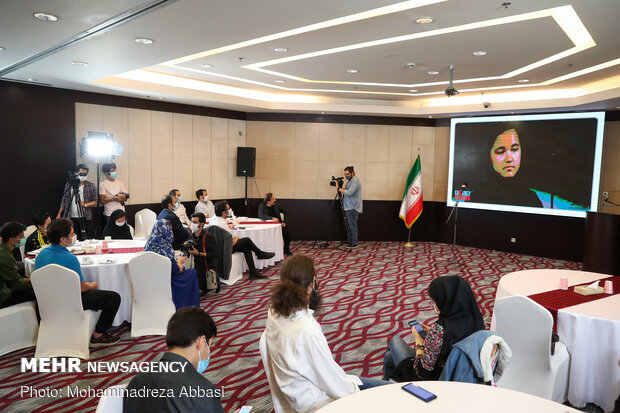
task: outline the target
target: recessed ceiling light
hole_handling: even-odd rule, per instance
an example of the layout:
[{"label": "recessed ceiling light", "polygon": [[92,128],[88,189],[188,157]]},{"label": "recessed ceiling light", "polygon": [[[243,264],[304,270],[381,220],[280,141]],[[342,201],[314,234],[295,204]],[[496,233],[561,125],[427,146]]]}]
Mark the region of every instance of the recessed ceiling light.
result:
[{"label": "recessed ceiling light", "polygon": [[477,56],[483,56],[487,55],[487,51],[481,50],[477,51],[472,52],[472,55]]},{"label": "recessed ceiling light", "polygon": [[58,21],[58,17],[52,14],[51,14],[39,12],[33,14],[34,17],[40,20],[48,22],[54,22]]},{"label": "recessed ceiling light", "polygon": [[285,82],[284,80],[275,80],[275,83],[282,84],[286,83]]},{"label": "recessed ceiling light", "polygon": [[0,46],[0,51],[2,51],[6,50],[5,47]]},{"label": "recessed ceiling light", "polygon": [[432,115],[427,116],[430,118],[432,118]]},{"label": "recessed ceiling light", "polygon": [[415,93],[419,91],[416,89],[411,89],[410,88],[409,92]]},{"label": "recessed ceiling light", "polygon": [[162,96],[158,97],[159,100],[164,100],[164,97],[160,97]]},{"label": "recessed ceiling light", "polygon": [[427,73],[430,75],[436,75],[440,73],[437,71],[428,71]]},{"label": "recessed ceiling light", "polygon": [[30,82],[37,82],[37,79],[32,78],[28,78],[26,79]]},{"label": "recessed ceiling light", "polygon": [[346,69],[347,74],[348,73],[355,74],[359,72],[359,70],[357,69]]},{"label": "recessed ceiling light", "polygon": [[212,64],[204,63],[206,64],[201,64],[201,67],[206,68],[212,68],[213,66]]},{"label": "recessed ceiling light", "polygon": [[527,83],[531,80],[527,79],[519,79],[518,82],[521,83]]},{"label": "recessed ceiling light", "polygon": [[133,40],[137,43],[145,45],[149,45],[154,43],[154,40],[153,40],[149,38],[136,38]]},{"label": "recessed ceiling light", "polygon": [[71,64],[77,66],[88,66],[88,63],[83,61],[72,61]]},{"label": "recessed ceiling light", "polygon": [[272,49],[276,52],[281,53],[287,52],[288,50],[287,48],[279,47]]},{"label": "recessed ceiling light", "polygon": [[433,22],[434,20],[435,19],[429,16],[428,16],[426,17],[422,17],[415,20],[415,23],[420,24],[428,24]]}]

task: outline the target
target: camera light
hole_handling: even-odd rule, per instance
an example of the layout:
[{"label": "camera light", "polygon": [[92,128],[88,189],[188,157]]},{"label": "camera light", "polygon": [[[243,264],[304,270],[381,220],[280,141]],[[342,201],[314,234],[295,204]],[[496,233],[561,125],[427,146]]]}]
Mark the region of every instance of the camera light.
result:
[{"label": "camera light", "polygon": [[86,138],[86,152],[89,156],[94,157],[108,157],[113,154],[114,144],[112,140],[104,138]]}]

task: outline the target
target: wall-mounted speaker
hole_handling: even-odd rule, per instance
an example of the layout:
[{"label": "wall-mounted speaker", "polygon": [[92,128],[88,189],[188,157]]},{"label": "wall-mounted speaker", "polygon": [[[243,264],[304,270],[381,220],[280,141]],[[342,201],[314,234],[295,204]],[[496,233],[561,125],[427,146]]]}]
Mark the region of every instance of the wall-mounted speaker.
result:
[{"label": "wall-mounted speaker", "polygon": [[252,147],[237,147],[237,176],[242,176],[255,177],[256,152],[256,148]]}]

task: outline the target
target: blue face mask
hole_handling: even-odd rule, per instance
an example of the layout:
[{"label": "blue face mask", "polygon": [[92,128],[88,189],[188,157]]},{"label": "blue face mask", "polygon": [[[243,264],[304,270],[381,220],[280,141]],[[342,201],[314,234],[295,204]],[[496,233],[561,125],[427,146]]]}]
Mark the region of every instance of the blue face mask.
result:
[{"label": "blue face mask", "polygon": [[179,204],[177,203],[174,204],[174,208],[175,212],[179,207]]},{"label": "blue face mask", "polygon": [[117,173],[115,170],[114,172],[110,172],[109,174],[110,178],[115,179],[117,175]]},{"label": "blue face mask", "polygon": [[203,374],[204,372],[207,368],[209,364],[210,358],[210,350],[206,361],[201,359],[200,351],[198,351],[199,355],[199,361],[198,368],[197,370],[199,374]]}]

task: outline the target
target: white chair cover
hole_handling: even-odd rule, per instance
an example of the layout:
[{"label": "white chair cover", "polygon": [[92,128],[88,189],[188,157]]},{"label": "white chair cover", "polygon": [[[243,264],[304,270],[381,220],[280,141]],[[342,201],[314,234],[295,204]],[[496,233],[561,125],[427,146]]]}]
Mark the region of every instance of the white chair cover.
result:
[{"label": "white chair cover", "polygon": [[[101,397],[97,406],[95,413],[122,413],[123,409],[123,398],[121,390],[126,388],[128,384],[122,384],[120,385],[112,386],[106,389],[106,393]],[[118,389],[118,391],[114,390]]]},{"label": "white chair cover", "polygon": [[12,306],[0,309],[0,330],[3,334],[0,334],[0,356],[16,350],[36,345],[36,342],[39,328],[35,310],[35,301],[20,303]]},{"label": "white chair cover", "polygon": [[142,209],[136,213],[135,218],[135,238],[140,238],[144,239],[148,238],[153,227],[157,219],[156,213],[148,209]]},{"label": "white chair cover", "polygon": [[172,299],[171,282],[171,260],[153,252],[146,252],[133,258],[129,262],[129,271],[133,289],[132,318],[131,337],[147,335],[165,335],[168,321],[175,312],[175,306]]},{"label": "white chair cover", "polygon": [[35,358],[46,357],[77,357],[83,359],[89,359],[89,343],[98,319],[98,312],[83,310],[81,296],[79,276],[74,271],[55,264],[51,264],[32,272],[31,280],[37,300],[41,317],[39,332],[35,354]]},{"label": "white chair cover", "polygon": [[[35,225],[29,225],[24,232],[24,238],[27,238],[38,229],[37,228]],[[20,249],[22,260],[22,262],[25,257],[25,246],[21,246]]]},{"label": "white chair cover", "polygon": [[221,279],[221,283],[228,285],[232,285],[238,281],[243,278],[244,257],[243,253],[238,252],[232,254],[232,259],[230,275],[228,280]]},{"label": "white chair cover", "polygon": [[570,357],[565,345],[561,342],[555,343],[555,354],[551,355],[551,339],[553,324],[553,319],[549,311],[526,296],[511,296],[496,301],[494,310],[495,326],[495,331],[499,333],[509,345],[512,352],[512,357],[510,363],[497,383],[498,386],[538,396],[561,403],[565,401],[567,392]]}]

